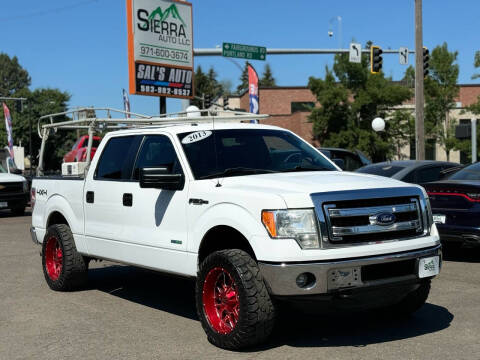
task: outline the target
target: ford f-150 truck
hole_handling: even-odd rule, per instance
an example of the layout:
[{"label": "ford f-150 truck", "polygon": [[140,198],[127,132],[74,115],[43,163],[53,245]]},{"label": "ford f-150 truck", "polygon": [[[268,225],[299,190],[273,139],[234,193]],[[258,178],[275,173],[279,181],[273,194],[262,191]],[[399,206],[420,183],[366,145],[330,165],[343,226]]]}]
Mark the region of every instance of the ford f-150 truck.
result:
[{"label": "ford f-150 truck", "polygon": [[[345,301],[356,306],[375,308],[390,308],[396,313],[412,313],[424,304],[429,294],[431,279],[439,273],[441,264],[441,247],[426,193],[421,187],[382,177],[344,172],[312,146],[293,133],[277,127],[237,121],[248,119],[250,114],[229,116],[185,117],[144,121],[125,129],[106,133],[84,176],[56,177],[38,177],[33,180],[32,239],[41,246],[43,272],[50,288],[59,291],[71,290],[85,285],[90,259],[104,259],[189,277],[196,278],[196,305],[199,318],[210,342],[222,348],[237,349],[264,342],[271,333],[279,301],[326,300],[332,303]],[[90,119],[82,124],[88,124],[90,136],[98,128],[106,129],[112,120]],[[41,127],[44,142],[55,123]]]}]

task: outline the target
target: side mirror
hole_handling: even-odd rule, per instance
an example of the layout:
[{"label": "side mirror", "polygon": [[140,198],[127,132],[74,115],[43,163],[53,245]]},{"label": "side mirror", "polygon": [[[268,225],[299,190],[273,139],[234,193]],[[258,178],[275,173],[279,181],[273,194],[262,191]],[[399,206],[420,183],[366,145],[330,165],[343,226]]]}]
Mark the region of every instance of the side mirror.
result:
[{"label": "side mirror", "polygon": [[343,159],[335,158],[331,160],[339,167],[343,170],[345,170],[345,163]]},{"label": "side mirror", "polygon": [[140,168],[140,188],[154,188],[168,190],[183,190],[185,181],[183,174],[172,174],[168,167],[157,167],[153,168]]}]

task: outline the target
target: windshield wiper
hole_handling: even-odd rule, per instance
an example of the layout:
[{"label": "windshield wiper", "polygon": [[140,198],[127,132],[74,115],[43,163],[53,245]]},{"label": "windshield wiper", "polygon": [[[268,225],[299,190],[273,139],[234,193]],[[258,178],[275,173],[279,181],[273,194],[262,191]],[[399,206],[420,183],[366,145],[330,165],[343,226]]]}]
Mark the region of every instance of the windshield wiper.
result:
[{"label": "windshield wiper", "polygon": [[234,168],[228,168],[221,172],[207,175],[198,178],[199,180],[216,178],[221,177],[226,177],[236,175],[260,174],[265,173],[272,173],[276,171],[264,169],[260,169],[241,167],[236,167]]},{"label": "windshield wiper", "polygon": [[293,168],[282,170],[282,172],[288,172],[313,171],[331,171],[334,169],[323,167],[310,167],[300,166],[300,165]]}]

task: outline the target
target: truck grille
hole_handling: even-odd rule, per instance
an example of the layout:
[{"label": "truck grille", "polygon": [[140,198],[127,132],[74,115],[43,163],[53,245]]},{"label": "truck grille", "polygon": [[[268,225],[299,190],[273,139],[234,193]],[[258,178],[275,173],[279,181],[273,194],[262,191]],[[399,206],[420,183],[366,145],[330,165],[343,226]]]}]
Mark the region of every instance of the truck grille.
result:
[{"label": "truck grille", "polygon": [[21,182],[10,182],[8,183],[0,183],[0,194],[23,193],[23,183]]},{"label": "truck grille", "polygon": [[323,205],[327,220],[330,241],[334,243],[351,243],[367,241],[378,241],[389,240],[395,238],[410,237],[422,232],[422,227],[419,203],[417,198],[405,198],[381,199],[364,200],[360,202],[356,201],[348,201]]},{"label": "truck grille", "polygon": [[[425,200],[422,193],[416,189],[399,188],[401,190],[385,189],[379,189],[376,193],[371,190],[358,191],[342,192],[335,200],[335,194],[324,195],[320,194],[311,194],[314,202],[322,235],[322,241],[323,247],[334,247],[353,244],[362,244],[395,240],[402,240],[427,234]],[[405,196],[391,196],[397,193]]]}]

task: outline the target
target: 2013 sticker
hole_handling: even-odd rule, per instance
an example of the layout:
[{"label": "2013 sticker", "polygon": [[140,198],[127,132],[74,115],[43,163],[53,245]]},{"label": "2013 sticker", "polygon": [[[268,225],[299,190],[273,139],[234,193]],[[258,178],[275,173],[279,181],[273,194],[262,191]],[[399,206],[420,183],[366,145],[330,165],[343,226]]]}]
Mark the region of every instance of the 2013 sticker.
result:
[{"label": "2013 sticker", "polygon": [[206,130],[208,131],[200,131],[192,133],[184,137],[181,142],[183,143],[181,144],[188,144],[203,140],[210,136],[212,133],[213,132]]}]

